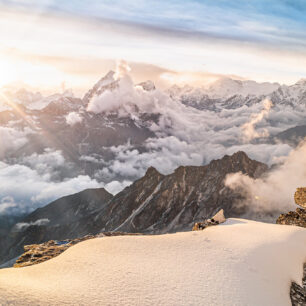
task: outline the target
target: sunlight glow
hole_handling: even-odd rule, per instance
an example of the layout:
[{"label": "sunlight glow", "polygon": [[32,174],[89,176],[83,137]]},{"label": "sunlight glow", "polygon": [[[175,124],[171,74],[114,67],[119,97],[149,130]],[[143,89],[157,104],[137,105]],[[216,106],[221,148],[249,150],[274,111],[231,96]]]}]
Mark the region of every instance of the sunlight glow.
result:
[{"label": "sunlight glow", "polygon": [[0,87],[11,83],[12,82],[23,82],[31,86],[39,86],[43,87],[48,86],[58,86],[65,80],[65,75],[61,72],[55,68],[48,65],[38,64],[32,63],[29,61],[25,61],[17,60],[13,61],[9,59],[7,60],[0,60]]}]

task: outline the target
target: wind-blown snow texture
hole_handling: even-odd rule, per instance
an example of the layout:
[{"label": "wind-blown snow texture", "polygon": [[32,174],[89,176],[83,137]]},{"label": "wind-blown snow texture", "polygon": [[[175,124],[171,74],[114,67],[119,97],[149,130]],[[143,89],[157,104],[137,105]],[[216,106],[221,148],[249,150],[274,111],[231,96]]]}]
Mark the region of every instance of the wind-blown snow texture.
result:
[{"label": "wind-blown snow texture", "polygon": [[290,305],[289,291],[291,280],[301,284],[302,274],[302,265],[306,258],[306,229],[290,226],[274,225],[239,219],[229,219],[225,224],[205,229],[204,231],[179,233],[156,236],[134,236],[99,238],[80,243],[54,259],[38,265],[19,269],[5,269],[0,271],[0,304],[10,304],[27,305],[31,304],[50,305],[163,305],[279,305]]}]

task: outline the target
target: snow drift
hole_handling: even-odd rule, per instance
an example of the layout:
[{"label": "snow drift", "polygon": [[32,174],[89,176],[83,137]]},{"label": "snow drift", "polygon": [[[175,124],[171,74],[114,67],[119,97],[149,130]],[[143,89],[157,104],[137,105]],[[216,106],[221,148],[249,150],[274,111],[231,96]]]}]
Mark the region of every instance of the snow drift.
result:
[{"label": "snow drift", "polygon": [[71,248],[56,258],[38,265],[17,269],[5,269],[0,271],[0,304],[27,304],[54,305],[63,303],[77,305],[96,304],[111,305],[277,305],[290,305],[289,291],[291,280],[301,284],[302,274],[302,265],[306,258],[306,230],[299,227],[267,224],[240,219],[229,219],[226,223],[197,232],[188,232],[155,236],[131,236],[98,238],[86,241]]}]

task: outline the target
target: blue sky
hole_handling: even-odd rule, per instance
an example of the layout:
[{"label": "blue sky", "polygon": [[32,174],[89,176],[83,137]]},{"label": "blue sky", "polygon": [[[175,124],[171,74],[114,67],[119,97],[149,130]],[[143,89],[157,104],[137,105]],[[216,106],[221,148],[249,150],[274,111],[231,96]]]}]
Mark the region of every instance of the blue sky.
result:
[{"label": "blue sky", "polygon": [[[3,20],[10,20],[2,26],[10,25],[9,33],[0,33],[0,46],[3,50],[12,48],[31,55],[58,56],[104,60],[114,60],[125,57],[129,61],[158,66],[171,71],[192,71],[215,74],[236,75],[261,81],[293,82],[306,75],[306,1],[273,0],[269,1],[258,0],[250,1],[241,0],[231,1],[193,0],[189,1],[173,0],[168,1],[152,0],[104,0],[74,0],[8,1],[0,0],[0,6]],[[23,41],[20,33],[23,28],[28,29],[27,42]],[[49,41],[52,45],[49,52],[45,46]],[[13,13],[17,22],[13,26],[14,18],[8,16]],[[20,21],[25,14],[25,27]],[[67,35],[69,37],[70,51],[68,46]]]},{"label": "blue sky", "polygon": [[[287,37],[288,41],[293,38],[305,38],[306,20],[305,16],[306,10],[306,2],[301,0],[290,1],[286,0],[279,0],[265,1],[261,0],[249,1],[244,0],[226,1],[222,0],[182,1],[173,0],[167,1],[153,0],[136,0],[132,1],[122,0],[92,0],[88,1],[76,0],[65,1],[57,0],[50,1],[46,0],[38,1],[5,1],[1,0],[0,3],[17,8],[26,8],[31,10],[36,9],[47,12],[55,12],[59,13],[64,12],[78,16],[84,16],[88,18],[107,19],[158,27],[166,29],[194,32],[200,32],[218,36],[231,38],[267,40],[274,35],[274,39]],[[300,42],[304,45],[305,42]]]}]

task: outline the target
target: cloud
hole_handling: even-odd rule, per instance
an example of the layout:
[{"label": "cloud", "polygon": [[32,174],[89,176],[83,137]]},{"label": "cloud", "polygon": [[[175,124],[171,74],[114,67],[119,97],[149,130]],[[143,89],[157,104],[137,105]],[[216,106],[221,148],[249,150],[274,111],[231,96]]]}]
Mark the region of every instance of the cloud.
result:
[{"label": "cloud", "polygon": [[116,66],[115,80],[123,77],[127,75],[131,71],[131,67],[129,65],[126,61],[121,59],[122,60],[117,61]]},{"label": "cloud", "polygon": [[0,214],[7,214],[8,212],[9,211],[16,208],[17,206],[17,204],[15,202],[13,197],[9,196],[6,196],[2,198],[0,202]]},{"label": "cloud", "polygon": [[79,114],[76,112],[70,112],[66,117],[66,123],[71,126],[75,126],[74,125],[82,122],[83,120],[83,119],[80,114]]},{"label": "cloud", "polygon": [[[5,200],[2,207],[11,212],[27,212],[44,205],[61,196],[73,193],[88,188],[104,187],[114,194],[144,174],[148,167],[153,166],[158,169],[161,173],[168,174],[181,165],[202,165],[228,154],[243,150],[252,158],[266,163],[270,165],[284,161],[293,148],[285,143],[268,143],[264,136],[268,135],[274,135],[305,120],[306,111],[302,104],[293,107],[289,104],[275,103],[272,109],[270,103],[265,101],[264,110],[262,104],[262,97],[255,99],[254,103],[246,103],[245,99],[240,100],[238,95],[238,106],[230,108],[231,101],[225,101],[223,106],[213,111],[205,109],[200,110],[182,103],[181,96],[171,96],[167,93],[158,89],[147,91],[140,86],[135,85],[129,74],[126,63],[122,62],[117,65],[120,76],[110,88],[91,100],[88,107],[88,111],[98,114],[103,113],[107,119],[120,117],[118,122],[132,122],[139,129],[136,133],[149,132],[150,138],[146,138],[142,143],[127,140],[119,145],[102,148],[100,155],[98,153],[81,156],[78,160],[93,164],[88,167],[91,177],[79,171],[75,165],[67,162],[60,151],[48,149],[41,154],[35,153],[31,155],[3,161],[0,165],[0,200],[9,196],[13,197],[11,201]],[[200,89],[185,88],[194,94],[192,98],[197,97],[199,103],[215,103],[202,94]],[[15,190],[18,185],[23,185],[22,190]],[[188,94],[184,98],[188,100]],[[89,117],[95,117],[92,113]],[[108,113],[113,116],[107,117]],[[95,116],[99,118],[104,116]]]},{"label": "cloud", "polygon": [[[131,118],[137,126],[143,126],[142,114],[158,114],[158,120],[146,120],[145,124],[155,135],[141,144],[141,148],[133,145],[128,141],[127,144],[104,148],[112,153],[112,158],[100,164],[103,168],[96,171],[95,176],[103,181],[107,181],[122,178],[133,180],[143,175],[149,166],[154,166],[161,172],[166,174],[171,172],[180,165],[201,165],[209,163],[213,159],[220,158],[227,154],[232,154],[240,150],[244,151],[252,158],[270,165],[278,163],[289,154],[293,148],[287,144],[281,143],[268,143],[266,137],[270,135],[274,135],[303,121],[305,117],[305,109],[278,104],[273,107],[270,100],[255,99],[255,103],[247,104],[244,99],[240,101],[240,107],[230,108],[222,108],[215,111],[201,110],[182,104],[180,97],[172,96],[158,89],[151,91],[146,91],[135,85],[126,70],[115,87],[102,93],[91,101],[89,110],[98,113],[115,113],[123,117]],[[187,94],[185,98],[188,102],[189,93],[197,92],[195,96],[201,104],[209,100],[200,89],[193,89],[186,89]],[[257,138],[257,142],[251,141]]]},{"label": "cloud", "polygon": [[271,101],[267,99],[266,98],[263,102],[263,106],[264,106],[263,110],[258,114],[253,114],[251,120],[243,125],[242,127],[243,133],[243,137],[245,142],[248,142],[256,138],[265,137],[269,136],[269,134],[267,130],[262,130],[264,131],[259,132],[255,130],[256,124],[257,124],[262,121],[262,119],[268,115],[270,110],[273,105]]},{"label": "cloud", "polygon": [[243,202],[237,203],[237,205],[246,206],[248,210],[247,216],[261,215],[268,212],[275,221],[275,216],[290,210],[294,210],[298,207],[294,203],[293,197],[297,187],[302,187],[306,186],[306,142],[304,142],[295,150],[291,152],[281,165],[273,169],[265,176],[261,178],[254,179],[240,173],[232,174],[228,175],[225,181],[226,186],[234,190],[237,190],[245,194],[246,198]]},{"label": "cloud", "polygon": [[116,194],[128,186],[132,184],[132,181],[124,180],[122,182],[118,181],[113,181],[105,185],[104,188],[109,192],[114,195]]},{"label": "cloud", "polygon": [[32,132],[28,129],[23,130],[19,130],[11,127],[0,126],[0,139],[1,143],[0,150],[0,156],[4,156],[7,151],[12,150],[17,150],[27,143],[28,141],[27,135]]},{"label": "cloud", "polygon": [[33,222],[26,223],[26,222],[17,223],[14,227],[14,230],[19,231],[23,231],[27,229],[28,227],[33,226],[42,226],[47,225],[50,221],[49,219],[45,218],[43,219],[39,219]]},{"label": "cloud", "polygon": [[43,175],[38,172],[42,169],[31,168],[29,166],[18,164],[10,165],[0,161],[0,214],[22,214],[27,213],[52,201],[60,197],[81,191],[88,188],[100,188],[102,184],[86,175],[81,175],[71,178],[66,178],[57,181],[53,181],[53,176],[52,171],[43,173]]},{"label": "cloud", "polygon": [[[103,187],[114,195],[133,182],[127,180],[117,181],[114,176],[108,180],[101,181],[101,174],[93,178],[87,175],[76,174],[74,177],[73,165],[67,162],[60,151],[54,151],[49,148],[42,154],[35,153],[29,156],[25,156],[16,160],[14,164],[10,164],[0,161],[0,215],[19,215],[29,213],[35,209],[43,206],[63,196],[69,195],[89,188],[99,188]],[[69,176],[65,176],[66,172]],[[89,157],[91,162],[93,160]]]}]

